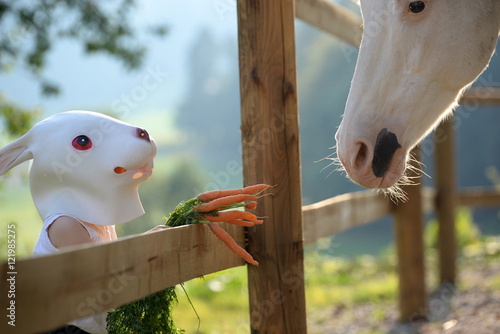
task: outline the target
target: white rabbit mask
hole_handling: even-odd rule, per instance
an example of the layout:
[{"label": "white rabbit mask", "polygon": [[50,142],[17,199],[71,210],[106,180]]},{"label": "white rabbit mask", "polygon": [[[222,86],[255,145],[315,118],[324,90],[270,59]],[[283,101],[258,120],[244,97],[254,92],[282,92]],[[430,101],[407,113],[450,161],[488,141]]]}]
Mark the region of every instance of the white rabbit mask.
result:
[{"label": "white rabbit mask", "polygon": [[0,175],[26,160],[33,159],[29,174],[31,196],[43,221],[51,214],[67,214],[93,224],[102,225],[113,225],[126,222],[141,216],[144,212],[138,193],[138,188],[141,183],[151,176],[156,149],[155,142],[144,129],[136,127],[101,114],[87,111],[69,111],[52,116],[36,124],[28,133],[0,150]]}]

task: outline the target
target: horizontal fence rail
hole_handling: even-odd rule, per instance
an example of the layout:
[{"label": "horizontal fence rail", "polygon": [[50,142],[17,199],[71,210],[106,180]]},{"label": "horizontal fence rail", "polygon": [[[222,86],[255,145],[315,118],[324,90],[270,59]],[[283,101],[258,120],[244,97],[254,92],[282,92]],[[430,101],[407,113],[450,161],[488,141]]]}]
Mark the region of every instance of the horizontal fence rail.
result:
[{"label": "horizontal fence rail", "polygon": [[[354,227],[370,223],[394,212],[394,205],[386,195],[374,191],[366,190],[341,195],[316,203],[303,206],[304,222],[304,236],[306,245],[316,242],[318,239],[340,233]],[[487,207],[500,206],[500,192],[491,187],[472,187],[459,190],[457,196],[457,206],[478,207]],[[423,204],[424,213],[430,213],[434,211],[436,207],[436,190],[431,187],[423,187],[421,193]]]},{"label": "horizontal fence rail", "polygon": [[[243,261],[212,235],[208,228],[200,224],[180,227],[153,233],[129,237],[113,242],[95,246],[85,246],[47,256],[19,260],[16,264],[16,326],[13,331],[2,322],[2,333],[28,333],[51,329],[73,319],[101,312],[148,295],[159,290],[205,275],[225,269],[243,265]],[[392,212],[393,204],[385,195],[372,191],[360,191],[339,196],[303,207],[305,244],[311,244],[323,237],[327,237],[383,217]],[[500,206],[500,193],[491,188],[474,187],[462,190],[457,196],[459,205],[470,206]],[[424,187],[422,193],[425,212],[433,211],[435,203],[435,188]],[[239,245],[244,245],[244,231],[240,226],[226,226]],[[4,285],[9,276],[7,262],[0,265],[2,275],[2,295],[6,295],[8,286]],[[2,309],[8,307],[2,297]]]},{"label": "horizontal fence rail", "polygon": [[493,103],[497,104],[500,103],[500,87],[488,86],[473,86],[464,92],[461,101],[462,103],[467,102],[480,101],[483,103]]},{"label": "horizontal fence rail", "polygon": [[359,47],[361,41],[362,31],[362,23],[361,18],[342,6],[327,0],[295,0],[296,10],[296,17],[307,23],[336,36],[355,47]]},{"label": "horizontal fence rail", "polygon": [[372,191],[360,191],[341,195],[316,203],[304,206],[303,208],[304,222],[304,232],[305,244],[310,244],[315,242],[321,238],[342,232],[356,226],[365,224],[380,218],[392,212],[392,203],[383,194]]},{"label": "horizontal fence rail", "polygon": [[458,193],[458,197],[457,201],[459,206],[478,207],[487,207],[500,206],[500,193],[497,189],[478,187],[472,187],[463,190]]},{"label": "horizontal fence rail", "polygon": [[[1,320],[0,333],[36,333],[53,329],[71,320],[101,312],[197,277],[244,264],[243,260],[232,252],[202,224],[198,224],[173,228],[157,232],[125,238],[112,242],[99,245],[79,247],[51,255],[20,260],[15,265],[16,274],[9,274],[7,263],[1,264],[1,309],[5,310],[10,306],[5,304],[9,288],[15,290],[15,327],[8,326],[7,321]],[[244,245],[244,229],[237,226],[224,226],[240,245]],[[8,278],[15,275],[15,285],[6,284]]]},{"label": "horizontal fence rail", "polygon": [[[459,189],[457,195],[457,206],[484,208],[485,207],[495,207],[500,206],[500,192],[493,187],[468,187],[463,189]],[[431,187],[425,187],[422,189],[423,207],[425,213],[429,213],[435,210],[436,202],[436,190]]]}]

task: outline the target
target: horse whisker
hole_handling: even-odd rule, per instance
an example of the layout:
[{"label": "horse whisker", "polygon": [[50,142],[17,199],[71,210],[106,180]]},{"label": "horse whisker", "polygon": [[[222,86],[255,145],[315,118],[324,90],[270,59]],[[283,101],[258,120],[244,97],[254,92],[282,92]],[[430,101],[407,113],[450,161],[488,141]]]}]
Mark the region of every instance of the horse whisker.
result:
[{"label": "horse whisker", "polygon": [[[410,153],[407,160],[404,173],[396,184],[386,189],[377,189],[377,191],[381,192],[397,205],[400,202],[407,202],[409,198],[403,187],[407,186],[418,185],[418,179],[423,175],[431,178],[428,174],[424,172],[425,165],[421,161],[417,160],[414,154]],[[316,162],[327,160],[331,161],[328,165],[321,169],[321,172],[332,167],[333,165],[333,168],[326,177],[327,179],[333,172],[342,172],[348,179],[349,177],[337,154],[336,150],[334,152]],[[336,146],[335,146],[330,149],[336,149]]]}]

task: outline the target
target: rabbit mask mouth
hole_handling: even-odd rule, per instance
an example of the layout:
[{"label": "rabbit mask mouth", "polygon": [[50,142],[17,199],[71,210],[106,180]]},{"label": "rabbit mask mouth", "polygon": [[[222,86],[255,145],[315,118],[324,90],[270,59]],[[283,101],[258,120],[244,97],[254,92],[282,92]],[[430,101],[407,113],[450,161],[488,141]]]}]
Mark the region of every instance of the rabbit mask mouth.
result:
[{"label": "rabbit mask mouth", "polygon": [[143,176],[149,177],[152,175],[153,169],[149,163],[138,169],[129,169],[119,166],[113,169],[116,174],[132,173],[133,174],[132,178],[135,179],[141,178]]}]

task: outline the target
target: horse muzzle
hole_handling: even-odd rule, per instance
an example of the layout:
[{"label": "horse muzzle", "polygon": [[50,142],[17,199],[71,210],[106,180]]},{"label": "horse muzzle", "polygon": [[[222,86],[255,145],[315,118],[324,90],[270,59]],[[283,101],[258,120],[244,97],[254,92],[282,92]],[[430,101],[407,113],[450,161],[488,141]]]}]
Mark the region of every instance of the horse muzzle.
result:
[{"label": "horse muzzle", "polygon": [[350,179],[354,182],[366,188],[373,189],[388,188],[396,184],[403,174],[406,163],[406,154],[403,148],[399,142],[396,134],[384,128],[378,134],[374,141],[360,138],[350,138],[350,136],[342,136],[342,134],[337,134],[337,154]]}]

